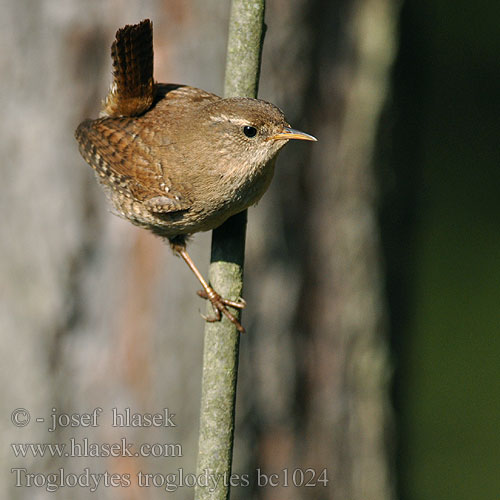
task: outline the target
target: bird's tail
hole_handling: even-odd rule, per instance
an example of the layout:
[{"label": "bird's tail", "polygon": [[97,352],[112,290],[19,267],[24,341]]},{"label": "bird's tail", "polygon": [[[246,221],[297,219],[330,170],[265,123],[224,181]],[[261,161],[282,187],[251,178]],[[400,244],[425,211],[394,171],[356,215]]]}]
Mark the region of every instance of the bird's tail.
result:
[{"label": "bird's tail", "polygon": [[103,105],[102,115],[113,117],[141,115],[153,105],[155,87],[153,77],[153,51],[152,22],[147,19],[135,25],[128,25],[118,30],[116,34],[116,38],[111,47],[111,51],[113,66],[113,82]]}]

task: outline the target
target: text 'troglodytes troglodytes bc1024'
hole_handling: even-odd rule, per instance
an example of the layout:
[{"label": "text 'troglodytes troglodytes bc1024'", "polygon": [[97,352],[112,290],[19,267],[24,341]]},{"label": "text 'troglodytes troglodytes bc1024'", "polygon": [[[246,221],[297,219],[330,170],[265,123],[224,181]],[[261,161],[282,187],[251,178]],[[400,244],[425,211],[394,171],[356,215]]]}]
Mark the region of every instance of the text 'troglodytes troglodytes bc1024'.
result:
[{"label": "text 'troglodytes troglodytes bc1024'", "polygon": [[209,321],[219,320],[223,312],[242,333],[244,328],[225,306],[243,308],[244,300],[232,301],[222,298],[205,280],[186,251],[186,238],[191,234],[216,228],[232,215],[239,213],[259,200],[271,182],[277,153],[290,139],[317,140],[312,136],[290,128],[281,110],[266,101],[244,98],[221,98],[211,93],[187,85],[160,84],[153,81],[153,46],[151,21],[145,20],[136,25],[128,25],[118,31],[112,45],[113,83],[104,103],[100,119],[82,121],[75,133],[83,159],[92,167],[118,214],[132,222],[168,240],[173,250],[183,258],[201,283],[203,290],[198,293],[211,301],[215,314]]}]

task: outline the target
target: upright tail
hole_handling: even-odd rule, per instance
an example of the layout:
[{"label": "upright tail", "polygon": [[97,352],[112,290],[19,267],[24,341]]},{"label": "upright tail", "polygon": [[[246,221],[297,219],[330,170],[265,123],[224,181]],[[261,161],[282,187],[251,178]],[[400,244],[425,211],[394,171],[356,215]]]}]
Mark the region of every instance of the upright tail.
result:
[{"label": "upright tail", "polygon": [[153,77],[153,49],[152,22],[148,18],[135,25],[127,25],[117,31],[116,38],[111,47],[111,51],[113,66],[113,82],[103,105],[102,115],[114,117],[136,116],[148,110],[153,105],[155,87]]}]

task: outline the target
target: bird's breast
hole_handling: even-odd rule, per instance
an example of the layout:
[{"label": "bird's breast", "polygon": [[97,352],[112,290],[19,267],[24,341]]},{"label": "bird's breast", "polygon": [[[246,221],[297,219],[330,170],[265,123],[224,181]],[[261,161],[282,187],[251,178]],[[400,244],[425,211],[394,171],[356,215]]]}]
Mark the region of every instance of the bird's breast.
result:
[{"label": "bird's breast", "polygon": [[213,216],[218,222],[222,216],[222,222],[230,216],[240,212],[258,202],[268,188],[272,180],[274,172],[275,159],[272,159],[267,165],[253,171],[247,168],[242,168],[239,174],[234,172],[230,175],[219,174],[212,177],[203,188],[204,192],[200,199],[204,200],[205,206],[200,207],[210,220]]}]

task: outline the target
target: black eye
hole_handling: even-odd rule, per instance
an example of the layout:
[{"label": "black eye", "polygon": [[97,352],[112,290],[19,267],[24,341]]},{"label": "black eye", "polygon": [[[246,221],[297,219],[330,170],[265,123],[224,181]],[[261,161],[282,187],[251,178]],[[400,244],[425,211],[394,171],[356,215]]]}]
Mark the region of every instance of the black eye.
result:
[{"label": "black eye", "polygon": [[255,127],[251,126],[244,126],[243,129],[244,134],[248,137],[250,138],[254,137],[257,133],[257,129]]}]

